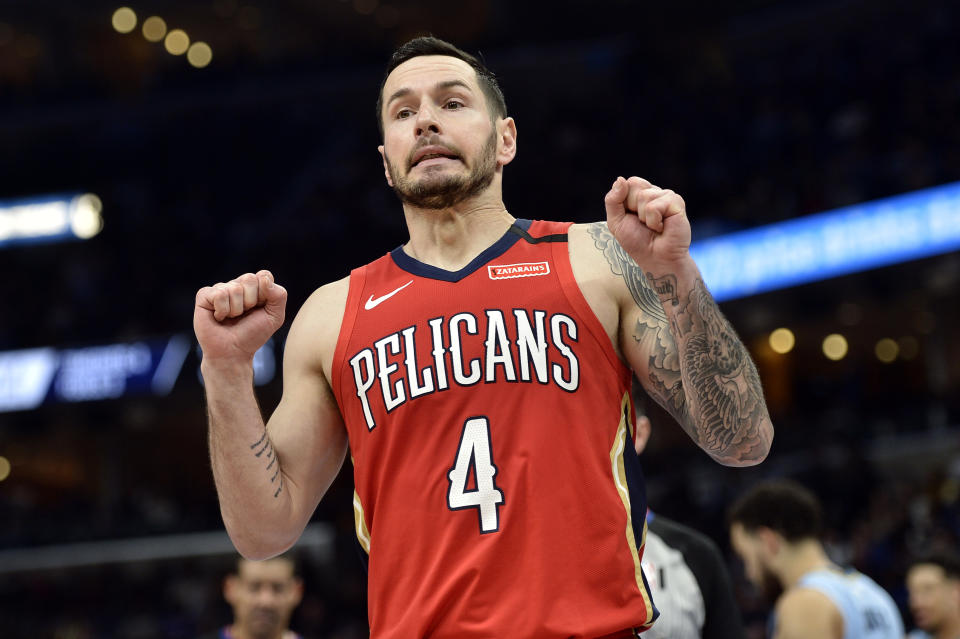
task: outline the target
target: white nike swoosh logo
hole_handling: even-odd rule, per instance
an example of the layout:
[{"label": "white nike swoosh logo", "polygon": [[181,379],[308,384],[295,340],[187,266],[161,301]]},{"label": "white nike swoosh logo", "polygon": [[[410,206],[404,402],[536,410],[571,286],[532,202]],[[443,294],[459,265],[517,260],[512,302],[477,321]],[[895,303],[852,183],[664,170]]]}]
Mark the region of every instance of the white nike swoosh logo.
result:
[{"label": "white nike swoosh logo", "polygon": [[381,303],[385,301],[413,283],[412,279],[405,284],[390,292],[382,296],[375,298],[372,294],[363,306],[365,310],[371,310]]}]

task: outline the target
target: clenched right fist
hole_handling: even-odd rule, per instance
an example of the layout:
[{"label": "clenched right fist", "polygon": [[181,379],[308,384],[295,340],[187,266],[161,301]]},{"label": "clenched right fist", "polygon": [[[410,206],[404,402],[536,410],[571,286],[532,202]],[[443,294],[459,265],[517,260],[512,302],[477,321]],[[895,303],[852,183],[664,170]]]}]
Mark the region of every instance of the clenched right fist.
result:
[{"label": "clenched right fist", "polygon": [[275,284],[272,273],[265,269],[254,274],[248,273],[228,282],[202,288],[197,292],[194,316],[194,329],[205,359],[209,362],[250,362],[254,354],[284,322],[287,292],[282,286]]}]

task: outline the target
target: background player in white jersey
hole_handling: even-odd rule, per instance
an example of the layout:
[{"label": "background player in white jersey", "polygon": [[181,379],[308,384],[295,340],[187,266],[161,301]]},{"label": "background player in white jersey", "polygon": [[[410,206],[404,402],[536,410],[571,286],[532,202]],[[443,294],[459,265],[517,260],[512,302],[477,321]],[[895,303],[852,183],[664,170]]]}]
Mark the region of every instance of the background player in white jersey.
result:
[{"label": "background player in white jersey", "polygon": [[731,542],[734,549],[743,561],[747,578],[761,589],[771,576],[782,585],[784,591],[777,601],[771,625],[772,639],[901,639],[904,633],[899,611],[889,594],[867,576],[854,570],[841,568],[829,559],[820,540],[821,510],[819,502],[811,492],[795,482],[784,480],[759,484],[736,501],[729,511]]},{"label": "background player in white jersey", "polygon": [[909,595],[909,605],[917,630],[910,633],[909,639],[960,639],[960,557],[951,553],[941,552],[926,555],[913,561],[907,571],[906,584]]},{"label": "background player in white jersey", "polygon": [[[644,639],[741,639],[745,636],[741,617],[733,591],[732,585],[721,551],[713,541],[701,532],[649,510],[647,518],[648,526],[643,566],[655,602],[660,614],[659,621],[643,634]],[[644,450],[651,434],[651,422],[647,416],[637,415],[635,446],[638,456]]]}]

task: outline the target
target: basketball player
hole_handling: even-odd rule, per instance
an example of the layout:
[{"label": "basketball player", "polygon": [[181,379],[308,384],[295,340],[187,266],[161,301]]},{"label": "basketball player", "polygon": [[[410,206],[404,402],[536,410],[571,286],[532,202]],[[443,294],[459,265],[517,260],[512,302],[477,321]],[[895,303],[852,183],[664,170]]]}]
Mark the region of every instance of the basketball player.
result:
[{"label": "basketball player", "polygon": [[[644,639],[743,639],[745,635],[740,613],[722,554],[717,546],[710,538],[696,530],[648,510],[647,517],[648,527],[642,565],[660,616],[657,622],[643,634]],[[635,446],[638,456],[644,450],[651,432],[651,421],[644,415],[637,415]]]},{"label": "basketball player", "polygon": [[632,449],[631,367],[706,452],[724,465],[758,464],[768,453],[773,433],[754,363],[707,291],[688,250],[691,232],[682,198],[639,177],[617,178],[605,198],[607,223],[581,225],[519,219],[506,209],[501,197],[504,168],[517,153],[517,129],[492,74],[473,57],[440,40],[421,37],[402,46],[390,60],[377,102],[384,174],[401,200],[410,238],[405,245],[310,295],[291,326],[284,353],[284,395],[265,428],[252,388],[251,356],[284,321],[286,293],[267,270],[204,288],[197,293],[194,324],[203,355],[212,466],[226,528],[242,555],[265,558],[293,545],[350,451],[354,477],[356,532],[369,558],[369,617],[373,639],[435,637],[631,637],[657,617],[641,570],[646,508],[638,460]]},{"label": "basketball player", "polygon": [[960,560],[956,555],[947,553],[933,553],[912,562],[907,572],[906,584],[909,595],[909,605],[917,630],[910,633],[909,639],[960,639]]},{"label": "basketball player", "polygon": [[288,629],[291,615],[302,599],[303,587],[301,579],[297,576],[294,561],[287,555],[263,561],[252,561],[242,558],[238,559],[235,572],[227,576],[223,585],[223,596],[232,608],[234,617],[232,624],[225,626],[209,639],[225,639],[301,639],[300,635]]},{"label": "basketball player", "polygon": [[763,588],[770,577],[781,584],[784,592],[777,601],[771,621],[771,638],[776,639],[810,638],[827,639],[901,639],[905,633],[899,611],[889,594],[867,576],[850,569],[840,568],[828,558],[820,540],[821,510],[815,495],[793,481],[778,481],[759,484],[733,504],[729,513],[731,542],[735,552],[743,559],[746,576],[757,588]]}]

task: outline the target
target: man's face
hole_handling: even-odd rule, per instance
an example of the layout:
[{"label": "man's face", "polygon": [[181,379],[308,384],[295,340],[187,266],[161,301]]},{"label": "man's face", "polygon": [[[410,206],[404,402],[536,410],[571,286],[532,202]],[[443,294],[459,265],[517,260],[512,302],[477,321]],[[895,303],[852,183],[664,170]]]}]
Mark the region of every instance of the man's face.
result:
[{"label": "man's face", "polygon": [[474,70],[464,61],[449,56],[419,56],[402,63],[389,74],[383,89],[384,144],[380,147],[389,183],[403,202],[425,208],[437,209],[452,206],[483,191],[492,182],[500,164],[505,164],[499,142],[498,127],[504,126],[505,120],[493,120]]},{"label": "man's face", "polygon": [[744,571],[747,578],[754,586],[762,592],[767,592],[775,578],[767,566],[765,559],[767,554],[761,535],[756,532],[748,532],[741,523],[733,523],[730,532],[731,547],[744,563]]},{"label": "man's face", "polygon": [[906,579],[906,583],[909,595],[909,606],[917,626],[926,632],[935,632],[948,620],[960,617],[960,584],[957,580],[948,578],[945,572],[940,566],[933,564],[918,564],[909,570]]},{"label": "man's face", "polygon": [[240,560],[237,574],[227,577],[224,589],[225,598],[234,609],[234,625],[243,628],[250,636],[263,639],[276,637],[288,627],[292,611],[300,602],[302,595],[302,582],[294,575],[292,562],[283,559],[261,561]]}]

